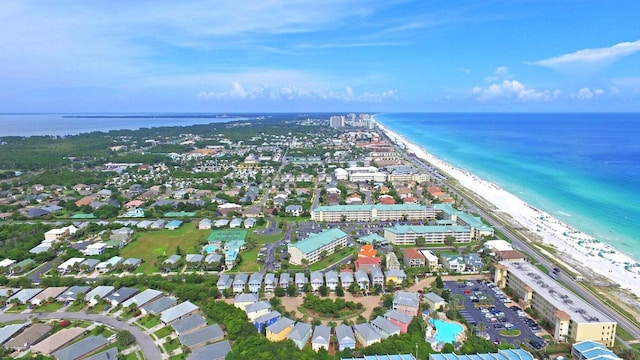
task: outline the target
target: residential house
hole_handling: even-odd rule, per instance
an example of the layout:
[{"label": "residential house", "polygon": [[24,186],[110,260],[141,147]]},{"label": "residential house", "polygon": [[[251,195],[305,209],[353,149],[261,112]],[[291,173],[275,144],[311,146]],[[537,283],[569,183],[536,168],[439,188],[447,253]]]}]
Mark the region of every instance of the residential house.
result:
[{"label": "residential house", "polygon": [[422,267],[426,265],[426,260],[423,254],[416,249],[412,248],[403,249],[403,257],[404,265],[408,267]]},{"label": "residential house", "polygon": [[466,265],[463,257],[455,254],[451,255],[446,255],[441,255],[442,264],[445,269],[450,272],[461,273],[465,271]]},{"label": "residential house", "polygon": [[338,274],[335,270],[330,270],[324,273],[325,280],[325,284],[328,288],[331,291],[335,291],[339,284],[339,279]]},{"label": "residential house", "polygon": [[246,314],[250,321],[255,321],[259,317],[266,314],[271,311],[271,304],[267,301],[259,301],[246,305],[245,310]]},{"label": "residential house", "polygon": [[370,288],[370,283],[369,276],[365,272],[361,270],[357,270],[355,273],[355,281],[362,290],[366,290]]},{"label": "residential house", "polygon": [[43,290],[31,299],[30,298],[30,303],[36,306],[39,306],[49,301],[49,299],[55,300],[57,297],[67,289],[67,287],[48,287]]},{"label": "residential house", "polygon": [[232,228],[238,228],[242,226],[242,224],[243,220],[240,218],[233,218],[229,223],[229,227]]},{"label": "residential house", "polygon": [[232,287],[233,282],[233,278],[231,275],[227,274],[221,274],[217,282],[216,287],[217,285],[218,290],[223,291],[227,289],[231,289]]},{"label": "residential house", "polygon": [[186,254],[185,259],[187,267],[192,268],[199,268],[201,265],[204,258],[204,256],[200,254]]},{"label": "residential house", "polygon": [[287,288],[291,280],[290,278],[290,274],[288,273],[283,273],[280,275],[279,282],[279,287],[283,288]]},{"label": "residential house", "polygon": [[339,275],[340,275],[340,279],[342,286],[344,289],[348,289],[354,281],[354,279],[353,272],[349,271],[341,271]]},{"label": "residential house", "polygon": [[262,286],[263,274],[259,272],[258,272],[251,274],[248,284],[249,291],[253,293],[258,293],[260,290]]},{"label": "residential house", "polygon": [[96,265],[96,270],[100,273],[105,273],[115,269],[115,267],[124,261],[125,260],[121,257],[117,256],[114,256],[109,259]]},{"label": "residential house", "polygon": [[42,289],[33,288],[31,289],[23,289],[14,294],[7,299],[6,303],[11,303],[16,302],[20,304],[25,304],[28,302],[42,291]]},{"label": "residential house", "polygon": [[313,332],[311,343],[312,343],[312,348],[314,351],[318,351],[322,348],[329,350],[331,338],[331,328],[323,324],[316,326]]},{"label": "residential house", "polygon": [[400,335],[400,328],[394,324],[389,320],[381,316],[377,316],[374,320],[371,321],[371,324],[381,336],[384,339],[388,338],[388,337],[396,335]]},{"label": "residential house", "polygon": [[58,360],[71,360],[80,359],[108,345],[109,341],[105,337],[100,335],[98,336],[91,335],[69,346],[56,351],[53,354],[54,358]]},{"label": "residential house", "polygon": [[387,270],[400,270],[400,264],[396,255],[394,252],[389,252],[385,255],[386,257],[386,264]]},{"label": "residential house", "polygon": [[269,294],[273,293],[277,284],[276,283],[277,279],[273,273],[267,273],[264,278],[264,289],[265,293]]},{"label": "residential house", "polygon": [[166,297],[161,297],[145,305],[141,309],[142,315],[153,314],[158,314],[165,310],[174,306],[177,304],[177,299],[172,297],[168,297],[164,296]]},{"label": "residential house", "polygon": [[122,303],[122,307],[128,307],[134,305],[137,309],[161,297],[162,296],[162,292],[158,290],[152,289],[147,289],[140,293],[135,295]]},{"label": "residential house", "polygon": [[400,329],[401,334],[407,333],[409,325],[413,319],[413,317],[404,313],[391,309],[384,314],[384,318],[392,323]]},{"label": "residential house", "polygon": [[361,270],[365,272],[369,272],[372,268],[381,268],[381,258],[377,257],[360,257],[354,262],[356,270]]},{"label": "residential house", "polygon": [[119,305],[123,303],[127,300],[135,295],[139,291],[135,288],[123,287],[106,296],[105,299],[107,301],[114,307]]},{"label": "residential house", "polygon": [[466,267],[466,271],[471,272],[480,272],[484,265],[482,260],[481,257],[474,253],[472,253],[464,255],[464,260]]},{"label": "residential house", "polygon": [[371,324],[367,323],[363,323],[361,324],[357,324],[353,326],[355,337],[360,344],[364,347],[367,347],[377,343],[381,342],[382,338],[381,336]]},{"label": "residential house", "polygon": [[301,215],[303,211],[303,207],[300,205],[289,205],[285,207],[285,212],[290,216],[299,216]]},{"label": "residential house", "polygon": [[338,351],[343,351],[347,349],[356,349],[356,340],[355,335],[352,328],[344,324],[339,324],[335,329],[336,339],[338,346]]},{"label": "residential house", "polygon": [[165,270],[171,270],[178,266],[181,260],[182,259],[180,255],[174,254],[165,259],[162,264]]},{"label": "residential house", "polygon": [[250,304],[255,303],[259,301],[259,299],[257,295],[253,293],[248,294],[242,293],[240,293],[234,297],[234,306],[235,306],[243,310]]},{"label": "residential house", "polygon": [[385,272],[386,282],[387,284],[391,282],[392,282],[397,285],[399,285],[403,283],[407,278],[407,276],[404,270],[397,269],[393,269]]},{"label": "residential house", "polygon": [[219,341],[223,339],[225,335],[223,331],[218,324],[214,324],[204,328],[183,334],[178,336],[178,338],[181,344],[191,349],[197,348],[208,343],[211,343]]},{"label": "residential house", "polygon": [[403,291],[396,291],[394,295],[393,304],[393,309],[400,311],[411,316],[416,316],[419,314],[420,302],[420,294]]},{"label": "residential house", "polygon": [[322,272],[318,271],[312,271],[310,275],[310,283],[313,291],[317,291],[320,287],[324,285],[324,278]]},{"label": "residential house", "polygon": [[245,273],[241,273],[237,274],[233,282],[233,292],[237,294],[237,293],[241,293],[245,291],[246,286],[248,282],[248,275]]},{"label": "residential house", "polygon": [[171,230],[175,230],[179,228],[182,224],[183,222],[179,220],[171,220],[165,225],[165,229]]},{"label": "residential house", "polygon": [[231,346],[228,340],[224,340],[213,344],[208,345],[195,349],[188,355],[187,360],[224,360],[226,356],[231,350]]},{"label": "residential house", "polygon": [[253,228],[256,225],[257,221],[255,218],[248,218],[244,220],[244,225],[245,229]]},{"label": "residential house", "polygon": [[298,348],[302,350],[309,340],[312,334],[312,326],[306,323],[302,322],[297,322],[287,336],[287,339],[292,340],[296,344]]},{"label": "residential house", "polygon": [[435,271],[438,269],[439,265],[439,261],[438,256],[437,256],[430,250],[420,250],[420,252],[425,258],[425,266],[427,266],[431,271]]},{"label": "residential house", "polygon": [[277,311],[272,311],[257,317],[254,321],[254,325],[258,331],[258,332],[262,333],[262,329],[271,325],[281,318],[281,314]]},{"label": "residential house", "polygon": [[110,294],[116,289],[112,286],[98,286],[85,294],[85,301],[89,302],[89,306],[96,306],[97,302]]},{"label": "residential house", "polygon": [[[43,324],[35,323],[16,336],[15,333],[11,334],[13,338],[4,344],[4,347],[10,349],[20,351],[25,350],[33,344],[38,342],[48,336],[52,329],[52,326],[48,324]],[[10,331],[6,332],[5,333],[4,328],[0,330],[3,333],[0,337],[0,342],[5,343],[1,340],[14,331],[12,327]]]},{"label": "residential house", "polygon": [[107,247],[106,243],[102,242],[98,242],[90,244],[81,252],[85,255],[88,256],[101,255],[107,248]]},{"label": "residential house", "polygon": [[58,272],[64,275],[65,274],[74,271],[75,269],[79,269],[79,265],[86,260],[83,258],[75,258],[75,257],[69,259],[61,264],[57,267]]},{"label": "residential house", "polygon": [[272,324],[266,327],[266,338],[270,341],[274,342],[284,340],[294,327],[295,323],[294,321],[288,318],[282,317]]},{"label": "residential house", "polygon": [[213,222],[209,219],[203,219],[199,221],[198,226],[197,226],[199,230],[210,230],[213,224]]},{"label": "residential house", "polygon": [[432,292],[428,292],[428,293],[423,294],[423,298],[431,310],[438,310],[446,306],[446,302],[442,297],[437,294]]},{"label": "residential house", "polygon": [[90,290],[91,286],[72,286],[56,298],[57,301],[68,303],[69,302],[75,301],[81,294],[83,295]]},{"label": "residential house", "polygon": [[295,274],[295,283],[298,287],[299,291],[303,291],[302,290],[304,286],[308,281],[306,276],[304,273],[300,272],[299,272]]},{"label": "residential house", "polygon": [[382,271],[380,268],[374,267],[370,269],[371,283],[375,288],[376,284],[382,288],[384,287],[385,281],[384,275]]},{"label": "residential house", "polygon": [[188,301],[184,302],[169,308],[165,310],[160,313],[160,319],[162,323],[166,325],[170,324],[175,321],[185,317],[199,310],[197,306]]}]

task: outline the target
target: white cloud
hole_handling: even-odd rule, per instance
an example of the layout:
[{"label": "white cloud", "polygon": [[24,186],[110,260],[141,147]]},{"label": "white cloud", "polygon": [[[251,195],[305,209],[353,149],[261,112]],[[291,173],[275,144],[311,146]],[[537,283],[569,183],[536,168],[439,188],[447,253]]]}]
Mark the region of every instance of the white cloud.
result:
[{"label": "white cloud", "polygon": [[528,87],[517,80],[505,80],[500,83],[493,83],[486,87],[475,87],[472,91],[477,97],[477,99],[483,101],[512,99],[525,102],[532,101],[546,101],[557,97],[561,94],[559,90],[551,91],[547,90],[541,91]]},{"label": "white cloud", "polygon": [[579,100],[592,100],[594,97],[599,96],[604,94],[604,90],[598,88],[598,89],[591,90],[591,89],[587,87],[584,87],[580,89],[575,93],[571,96]]},{"label": "white cloud", "polygon": [[504,80],[510,79],[513,77],[512,76],[509,71],[509,68],[505,66],[500,66],[496,68],[496,69],[491,75],[485,78],[485,82],[491,83],[500,82]]},{"label": "white cloud", "polygon": [[308,100],[335,100],[347,102],[355,102],[378,103],[388,100],[397,99],[397,90],[388,90],[378,93],[370,92],[356,93],[352,88],[348,86],[343,90],[317,90],[305,89],[289,85],[283,86],[257,85],[246,88],[239,81],[234,81],[228,90],[220,91],[202,91],[197,94],[197,97],[203,100],[254,100],[258,99],[277,100],[284,100],[286,101],[303,99]]},{"label": "white cloud", "polygon": [[610,47],[591,49],[585,49],[570,53],[534,62],[532,64],[553,68],[578,65],[578,64],[593,65],[605,65],[613,62],[622,57],[627,56],[640,51],[640,40],[632,42],[625,42],[616,44]]}]

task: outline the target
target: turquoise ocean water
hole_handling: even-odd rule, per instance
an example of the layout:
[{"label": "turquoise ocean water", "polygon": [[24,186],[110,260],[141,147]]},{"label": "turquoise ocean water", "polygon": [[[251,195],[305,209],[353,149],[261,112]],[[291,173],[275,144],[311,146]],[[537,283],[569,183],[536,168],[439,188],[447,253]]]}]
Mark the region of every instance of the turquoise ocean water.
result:
[{"label": "turquoise ocean water", "polygon": [[496,184],[530,204],[549,213],[570,225],[640,260],[640,114],[471,114],[387,113],[374,116],[378,122],[440,158]]}]

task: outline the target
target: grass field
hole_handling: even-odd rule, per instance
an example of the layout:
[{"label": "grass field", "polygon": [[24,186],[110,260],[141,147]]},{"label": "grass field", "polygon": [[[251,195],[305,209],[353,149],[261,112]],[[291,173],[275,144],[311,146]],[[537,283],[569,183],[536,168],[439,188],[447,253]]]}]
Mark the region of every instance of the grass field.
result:
[{"label": "grass field", "polygon": [[184,225],[178,229],[174,230],[163,230],[144,232],[120,251],[120,256],[127,258],[132,257],[142,259],[144,263],[134,272],[139,273],[151,273],[159,271],[154,264],[159,256],[166,256],[175,255],[178,245],[184,254],[191,253],[201,254],[202,250],[198,245],[200,242],[205,240],[209,232],[197,230],[195,221]]}]

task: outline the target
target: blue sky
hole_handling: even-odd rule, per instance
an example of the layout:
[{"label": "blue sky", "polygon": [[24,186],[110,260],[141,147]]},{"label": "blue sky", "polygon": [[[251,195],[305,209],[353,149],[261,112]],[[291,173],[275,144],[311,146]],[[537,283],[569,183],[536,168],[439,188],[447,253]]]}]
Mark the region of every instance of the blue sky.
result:
[{"label": "blue sky", "polygon": [[188,111],[198,112],[401,111],[640,111],[640,3],[636,0],[596,1],[562,0],[464,1],[373,1],[369,0],[253,1],[30,1],[0,2],[0,112],[107,112]]}]

